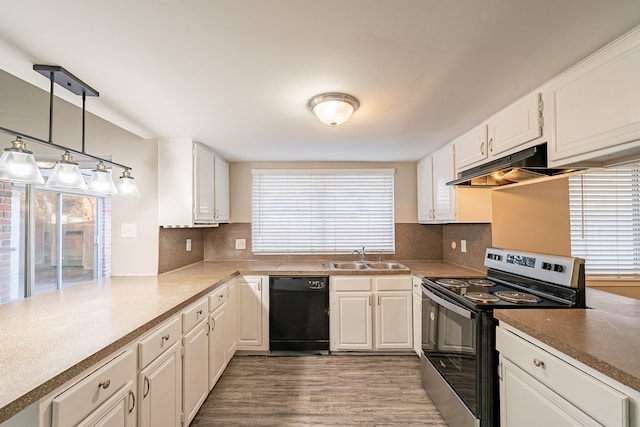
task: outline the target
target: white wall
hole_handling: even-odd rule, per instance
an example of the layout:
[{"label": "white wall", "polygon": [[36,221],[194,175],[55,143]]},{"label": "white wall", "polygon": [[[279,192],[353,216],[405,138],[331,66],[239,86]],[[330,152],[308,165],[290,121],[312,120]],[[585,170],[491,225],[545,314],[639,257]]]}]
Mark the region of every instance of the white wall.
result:
[{"label": "white wall", "polygon": [[251,169],[299,169],[303,168],[310,169],[329,169],[333,168],[352,169],[379,168],[394,168],[396,172],[394,180],[395,184],[395,223],[417,223],[417,178],[415,162],[386,163],[376,162],[285,162],[244,162],[230,164],[230,223],[251,223],[251,184],[252,180]]},{"label": "white wall", "polygon": [[[86,123],[86,153],[108,158],[131,167],[142,196],[138,198],[112,197],[112,275],[156,275],[158,260],[157,144],[156,140],[145,140],[87,112]],[[44,140],[48,139],[49,96],[47,92],[33,86],[1,70],[0,73],[0,126],[24,133]],[[54,105],[54,119],[53,142],[78,150],[81,150],[81,131],[82,109],[56,98]],[[136,237],[124,239],[120,237],[121,224],[136,224]],[[37,155],[49,154],[58,158],[62,152],[48,149],[33,143],[28,146]],[[14,138],[0,133],[0,148],[8,147]],[[115,167],[113,174],[119,176],[123,170]],[[54,92],[66,90],[56,85]],[[94,102],[95,98],[87,98],[87,104]]]}]

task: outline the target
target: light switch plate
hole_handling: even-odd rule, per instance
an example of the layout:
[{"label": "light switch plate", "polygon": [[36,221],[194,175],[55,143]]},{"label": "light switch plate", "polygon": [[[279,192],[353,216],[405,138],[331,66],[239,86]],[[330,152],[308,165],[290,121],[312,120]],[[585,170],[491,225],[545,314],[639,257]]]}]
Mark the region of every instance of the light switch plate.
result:
[{"label": "light switch plate", "polygon": [[467,252],[466,241],[467,240],[461,240],[460,244],[461,250],[461,252]]},{"label": "light switch plate", "polygon": [[235,249],[240,250],[246,249],[246,239],[236,239],[235,242]]},{"label": "light switch plate", "polygon": [[186,239],[186,251],[191,251],[192,249],[192,243],[191,239]]},{"label": "light switch plate", "polygon": [[123,238],[135,238],[136,236],[136,225],[134,224],[121,224],[121,232],[120,237]]}]

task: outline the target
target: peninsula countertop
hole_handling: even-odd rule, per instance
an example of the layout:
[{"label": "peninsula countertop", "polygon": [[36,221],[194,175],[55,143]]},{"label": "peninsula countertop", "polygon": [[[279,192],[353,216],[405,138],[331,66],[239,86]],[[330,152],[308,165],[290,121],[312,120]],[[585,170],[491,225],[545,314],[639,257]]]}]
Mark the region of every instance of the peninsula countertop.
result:
[{"label": "peninsula countertop", "polygon": [[202,262],[157,276],[131,277],[112,277],[73,286],[0,305],[0,418],[0,423],[11,417],[119,349],[127,345],[160,323],[236,275],[303,274],[333,275],[358,274],[399,274],[412,272],[420,276],[481,277],[484,273],[440,261],[401,261],[409,269],[398,271],[341,271],[331,270],[327,261],[292,262],[256,261],[237,262],[233,261]]}]

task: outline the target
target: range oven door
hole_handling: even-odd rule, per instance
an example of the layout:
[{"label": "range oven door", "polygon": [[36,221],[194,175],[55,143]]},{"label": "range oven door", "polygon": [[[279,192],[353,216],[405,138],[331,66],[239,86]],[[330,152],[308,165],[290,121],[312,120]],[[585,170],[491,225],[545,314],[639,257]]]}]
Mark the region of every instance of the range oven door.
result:
[{"label": "range oven door", "polygon": [[[425,389],[450,425],[478,425],[478,381],[479,365],[477,348],[478,338],[478,323],[477,314],[431,289],[427,289],[423,284],[422,303],[422,345],[423,355],[422,382]],[[459,419],[464,415],[465,421]],[[446,413],[452,413],[448,417]]]}]

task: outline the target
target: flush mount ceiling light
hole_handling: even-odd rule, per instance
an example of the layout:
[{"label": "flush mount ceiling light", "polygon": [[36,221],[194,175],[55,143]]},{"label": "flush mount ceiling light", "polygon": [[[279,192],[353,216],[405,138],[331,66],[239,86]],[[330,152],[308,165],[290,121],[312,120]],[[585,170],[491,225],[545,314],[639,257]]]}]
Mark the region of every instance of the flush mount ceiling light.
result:
[{"label": "flush mount ceiling light", "polygon": [[359,107],[359,101],[354,97],[350,95],[342,93],[325,93],[314,96],[310,99],[307,104],[308,109],[312,112],[324,123],[334,127],[347,121],[351,116]]},{"label": "flush mount ceiling light", "polygon": [[[0,127],[0,132],[17,136],[11,148],[5,149],[0,161],[0,180],[40,184],[44,182],[32,153],[27,150],[23,139],[36,143],[64,151],[62,159],[57,162],[52,173],[46,182],[45,187],[52,188],[74,189],[104,195],[116,194],[117,191],[105,164],[109,164],[124,169],[123,177],[128,178],[128,189],[123,195],[141,196],[131,175],[131,168],[127,166],[89,154],[85,152],[85,112],[86,96],[99,96],[98,92],[60,66],[34,64],[32,69],[50,79],[49,119],[49,139],[45,140],[34,137],[2,127]],[[56,144],[52,141],[54,93],[54,82],[73,93],[82,96],[82,147],[80,151]],[[91,177],[89,190],[80,172],[79,166],[73,159],[72,153],[79,156],[96,160],[98,164]]]}]

